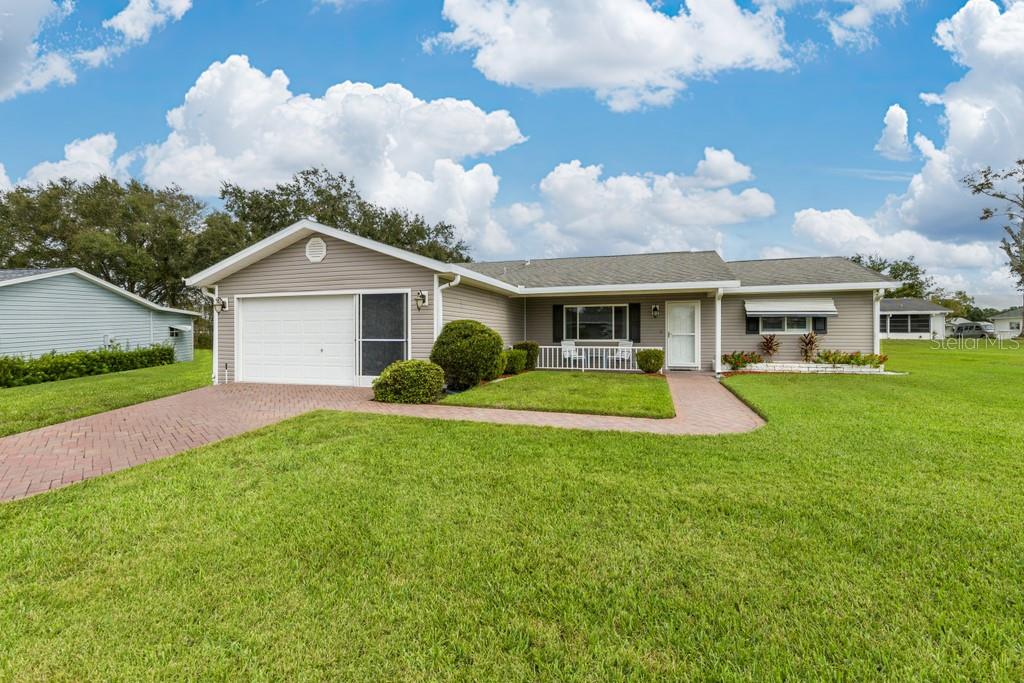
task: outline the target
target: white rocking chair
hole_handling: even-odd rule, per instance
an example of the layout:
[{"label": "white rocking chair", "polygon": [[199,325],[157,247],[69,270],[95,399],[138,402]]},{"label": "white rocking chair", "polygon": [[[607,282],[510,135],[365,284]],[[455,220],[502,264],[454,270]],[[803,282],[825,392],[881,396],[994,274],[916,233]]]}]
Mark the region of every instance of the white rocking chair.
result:
[{"label": "white rocking chair", "polygon": [[583,350],[576,347],[575,341],[569,340],[563,340],[561,343],[561,351],[563,364],[568,363],[569,367],[574,367],[577,360],[582,361],[584,357],[583,354]]}]

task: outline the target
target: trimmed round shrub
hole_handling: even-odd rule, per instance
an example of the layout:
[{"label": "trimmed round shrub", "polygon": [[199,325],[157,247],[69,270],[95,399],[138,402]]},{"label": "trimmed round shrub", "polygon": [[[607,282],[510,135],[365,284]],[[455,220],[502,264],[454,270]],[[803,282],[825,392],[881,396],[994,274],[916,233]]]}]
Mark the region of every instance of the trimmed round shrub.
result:
[{"label": "trimmed round shrub", "polygon": [[426,360],[404,360],[397,361],[386,367],[378,378],[373,381],[374,397],[376,401],[388,403],[408,403],[413,404],[432,403],[441,395],[444,385],[444,372],[440,366]]},{"label": "trimmed round shrub", "polygon": [[506,360],[505,374],[516,375],[522,373],[526,368],[528,360],[528,352],[523,349],[514,348],[504,352]]},{"label": "trimmed round shrub", "polygon": [[496,377],[504,371],[504,365],[501,358],[503,345],[502,337],[494,330],[476,321],[470,320],[459,320],[448,323],[443,329],[434,344],[430,359],[443,369],[448,388],[454,390],[464,390],[475,386],[485,379]]},{"label": "trimmed round shrub", "polygon": [[537,342],[531,341],[526,341],[513,344],[513,349],[522,350],[526,351],[526,359],[525,370],[535,370],[536,368],[540,350],[540,346]]},{"label": "trimmed round shrub", "polygon": [[639,368],[644,372],[650,374],[660,372],[664,365],[664,351],[660,349],[647,349],[636,352],[636,361]]},{"label": "trimmed round shrub", "polygon": [[502,350],[490,372],[483,378],[486,381],[491,381],[505,374],[507,363],[507,350]]}]

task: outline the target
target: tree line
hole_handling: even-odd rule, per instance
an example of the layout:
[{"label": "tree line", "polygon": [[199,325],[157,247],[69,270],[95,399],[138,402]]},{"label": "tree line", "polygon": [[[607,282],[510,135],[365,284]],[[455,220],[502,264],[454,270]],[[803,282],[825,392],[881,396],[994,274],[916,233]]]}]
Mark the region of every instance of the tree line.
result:
[{"label": "tree line", "polygon": [[204,304],[201,293],[184,285],[183,279],[305,217],[366,237],[445,261],[469,261],[468,246],[455,235],[454,227],[444,222],[430,223],[421,216],[404,210],[384,208],[362,198],[353,182],[344,175],[313,167],[295,174],[290,180],[268,189],[248,189],[226,182],[219,193],[222,206],[216,209],[175,187],[155,188],[136,180],[122,182],[104,176],[90,183],[64,179],[37,186],[20,186],[0,194],[0,269],[77,267],[140,296],[166,306],[199,310]]},{"label": "tree line", "polygon": [[[90,183],[64,179],[37,186],[20,186],[0,194],[0,269],[77,267],[138,295],[169,307],[199,309],[203,304],[201,293],[184,286],[184,279],[303,218],[313,218],[322,223],[443,261],[469,261],[468,246],[456,236],[453,226],[444,222],[432,223],[407,210],[383,208],[361,197],[353,181],[343,174],[312,167],[269,189],[248,189],[226,182],[220,192],[221,207],[214,208],[176,187],[155,188],[136,180],[122,182],[104,176]],[[962,180],[970,192],[1002,202],[1001,207],[983,209],[981,220],[1004,219],[1005,237],[1000,244],[1019,289],[1024,293],[1024,159],[1002,171],[986,168]],[[906,283],[888,296],[928,298],[952,310],[953,316],[982,321],[999,311],[978,306],[966,291],[945,291],[913,257],[892,260],[869,254],[856,254],[853,261]]]}]

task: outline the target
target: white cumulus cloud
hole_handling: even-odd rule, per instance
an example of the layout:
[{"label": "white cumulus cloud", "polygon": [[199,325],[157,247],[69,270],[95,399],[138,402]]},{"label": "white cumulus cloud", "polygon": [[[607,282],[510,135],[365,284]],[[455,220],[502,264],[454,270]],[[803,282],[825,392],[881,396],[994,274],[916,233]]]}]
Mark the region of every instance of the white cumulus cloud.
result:
[{"label": "white cumulus cloud", "polygon": [[0,193],[11,189],[12,185],[10,178],[7,174],[5,166],[0,162]]},{"label": "white cumulus cloud", "polygon": [[838,254],[876,253],[889,258],[905,258],[912,255],[923,265],[935,267],[974,267],[989,268],[999,261],[998,251],[993,243],[980,240],[961,244],[934,240],[912,230],[902,230],[890,233],[880,232],[873,222],[845,209],[822,211],[814,209],[797,211],[794,217],[794,233]]},{"label": "white cumulus cloud", "polygon": [[367,198],[385,205],[408,208],[435,220],[448,220],[458,227],[462,236],[481,245],[483,249],[497,252],[511,247],[491,211],[500,181],[487,162],[464,168],[462,160],[496,153],[525,140],[507,111],[485,112],[470,101],[445,98],[425,102],[397,83],[380,86],[347,81],[330,87],[321,97],[290,92],[288,77],[280,69],[267,74],[250,65],[248,57],[237,55],[211,65],[187,93],[183,104],[167,114],[170,133],[164,141],[146,148],[143,175],[147,181],[159,185],[178,183],[187,191],[202,195],[216,195],[222,182],[229,181],[248,187],[265,187],[288,179],[295,171],[318,165],[351,175]]},{"label": "white cumulus cloud", "polygon": [[[1008,167],[1020,156],[1024,134],[1024,1],[1001,6],[990,0],[969,0],[953,16],[938,23],[933,40],[968,72],[960,79],[950,84],[940,93],[922,93],[920,97],[924,104],[942,107],[940,121],[944,124],[945,138],[939,143],[918,132],[912,142],[924,161],[903,192],[890,196],[872,216],[863,217],[844,209],[824,211],[813,209],[798,213],[793,230],[820,247],[846,254],[852,250],[877,251],[895,257],[914,255],[948,282],[963,281],[970,283],[970,289],[997,305],[1007,305],[1015,299],[1011,283],[1000,275],[1005,259],[997,247],[1000,231],[998,224],[979,222],[980,209],[992,202],[971,195],[960,180],[983,166]],[[839,240],[837,235],[850,236],[850,240]],[[992,289],[1002,282],[1002,291]]]},{"label": "white cumulus cloud", "polygon": [[97,68],[134,45],[148,41],[153,31],[169,21],[180,19],[191,7],[191,0],[132,0],[114,16],[101,24],[111,32],[99,43],[65,50],[45,49],[40,36],[48,29],[57,27],[74,14],[77,6],[73,0],[0,0],[0,102],[25,93],[42,90],[53,84],[68,85],[76,82],[79,67]]},{"label": "white cumulus cloud", "polygon": [[[128,167],[134,159],[133,153],[116,156],[117,142],[116,137],[110,133],[103,133],[84,139],[77,139],[64,146],[64,158],[58,161],[45,161],[33,166],[17,183],[21,185],[30,185],[43,184],[65,178],[89,183],[101,176],[105,176],[123,180],[128,178]],[[0,175],[0,185],[4,177]]]},{"label": "white cumulus cloud", "polygon": [[836,16],[824,14],[828,29],[835,43],[840,46],[861,49],[867,49],[875,44],[874,26],[880,18],[892,18],[903,11],[905,0],[854,0],[848,10]]},{"label": "white cumulus cloud", "polygon": [[[575,253],[617,253],[666,250],[719,249],[723,241],[722,227],[772,215],[775,209],[773,197],[753,187],[737,191],[723,187],[750,178],[749,168],[737,163],[730,151],[708,148],[694,175],[666,174],[625,174],[604,178],[601,165],[584,165],[578,160],[558,165],[540,182],[541,202],[531,205],[515,205],[503,214],[511,224],[530,225],[533,237],[548,255]],[[720,166],[726,158],[732,161]]]},{"label": "white cumulus cloud", "polygon": [[53,83],[67,84],[75,81],[75,75],[70,61],[63,55],[45,52],[36,40],[47,22],[56,21],[62,16],[62,7],[50,0],[0,0],[0,100],[10,99],[22,93],[42,89]]},{"label": "white cumulus cloud", "polygon": [[912,154],[908,138],[908,114],[899,104],[893,104],[888,109],[884,117],[884,130],[874,149],[884,157],[894,160],[908,160]]},{"label": "white cumulus cloud", "polygon": [[729,0],[689,0],[675,15],[664,12],[645,0],[445,0],[443,15],[455,28],[426,41],[427,49],[438,46],[475,51],[474,66],[491,81],[541,91],[568,88],[590,89],[614,111],[628,111],[647,106],[665,106],[685,87],[686,79],[705,77],[730,69],[781,70],[789,66],[782,22],[773,6],[765,5],[752,12]]},{"label": "white cumulus cloud", "polygon": [[179,21],[192,6],[192,0],[130,0],[127,6],[114,16],[103,22],[103,26],[120,32],[128,42],[139,43],[147,42],[155,29],[159,28],[170,21]]}]

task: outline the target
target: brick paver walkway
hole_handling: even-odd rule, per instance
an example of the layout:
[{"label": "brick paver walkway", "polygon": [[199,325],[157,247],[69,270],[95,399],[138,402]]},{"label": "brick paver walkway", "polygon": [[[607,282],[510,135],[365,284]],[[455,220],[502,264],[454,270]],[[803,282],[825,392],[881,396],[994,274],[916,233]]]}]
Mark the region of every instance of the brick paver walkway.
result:
[{"label": "brick paver walkway", "polygon": [[650,419],[429,405],[421,406],[374,403],[369,389],[310,386],[235,384],[208,387],[11,436],[0,438],[0,501],[16,499],[188,450],[316,409],[323,409],[505,424],[654,433],[676,435],[745,432],[763,425],[764,421],[709,375],[694,373],[671,373],[668,379],[678,415],[672,419]]}]

